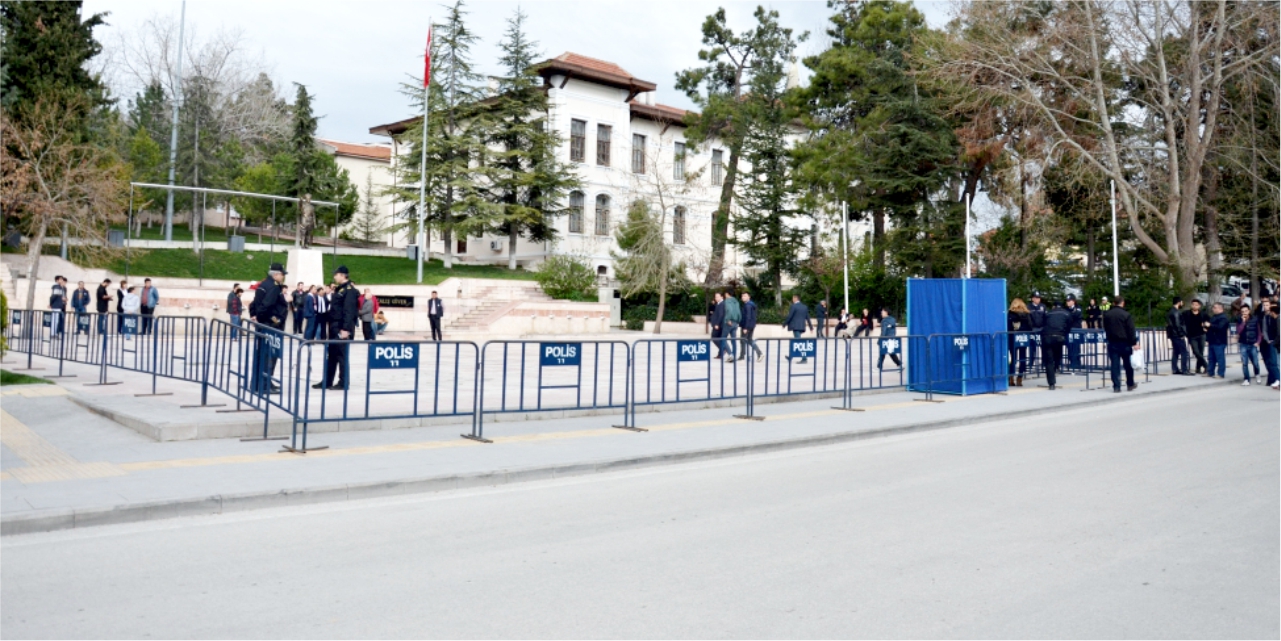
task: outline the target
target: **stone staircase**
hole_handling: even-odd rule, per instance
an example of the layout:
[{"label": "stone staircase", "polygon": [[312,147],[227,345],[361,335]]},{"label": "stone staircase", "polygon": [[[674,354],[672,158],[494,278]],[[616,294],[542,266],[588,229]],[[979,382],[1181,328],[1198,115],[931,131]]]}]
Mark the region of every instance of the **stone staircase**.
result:
[{"label": "stone staircase", "polygon": [[[469,307],[460,314],[445,317],[445,329],[468,331],[482,331],[486,329],[490,321],[503,310],[513,307],[521,302],[530,301],[552,301],[553,299],[539,288],[524,287],[515,289],[498,285],[477,287],[468,292]],[[498,289],[503,289],[503,296],[497,293]]]}]

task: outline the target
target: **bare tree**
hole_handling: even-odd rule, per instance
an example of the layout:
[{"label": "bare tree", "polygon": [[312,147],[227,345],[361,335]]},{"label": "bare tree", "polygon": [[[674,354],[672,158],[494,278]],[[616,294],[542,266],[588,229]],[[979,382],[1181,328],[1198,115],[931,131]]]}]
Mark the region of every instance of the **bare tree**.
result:
[{"label": "bare tree", "polygon": [[30,275],[25,308],[34,310],[36,282],[44,240],[51,232],[80,239],[78,250],[91,259],[109,254],[107,234],[111,217],[124,209],[127,196],[127,169],[109,149],[79,142],[76,132],[66,128],[74,109],[53,101],[41,100],[36,102],[19,125],[6,113],[0,115],[0,133],[6,144],[0,147],[0,198],[21,217],[23,229],[29,240]]}]

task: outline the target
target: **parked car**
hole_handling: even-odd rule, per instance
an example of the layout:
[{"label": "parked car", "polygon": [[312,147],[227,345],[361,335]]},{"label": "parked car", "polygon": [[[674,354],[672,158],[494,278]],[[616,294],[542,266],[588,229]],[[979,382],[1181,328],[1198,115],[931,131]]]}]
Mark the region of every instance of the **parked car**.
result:
[{"label": "parked car", "polygon": [[[1242,288],[1236,285],[1224,283],[1220,287],[1220,294],[1211,301],[1209,294],[1204,292],[1196,295],[1197,299],[1207,306],[1215,302],[1220,303],[1227,307],[1242,294]],[[1203,283],[1200,288],[1204,290],[1207,286]]]}]

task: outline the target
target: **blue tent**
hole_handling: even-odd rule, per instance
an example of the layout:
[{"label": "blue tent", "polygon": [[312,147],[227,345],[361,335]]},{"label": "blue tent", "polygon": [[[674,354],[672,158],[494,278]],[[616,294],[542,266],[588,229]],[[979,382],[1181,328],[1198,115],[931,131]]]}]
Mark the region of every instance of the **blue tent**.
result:
[{"label": "blue tent", "polygon": [[1006,319],[1006,283],[1004,279],[908,279],[907,284],[907,321],[910,335],[908,357],[908,386],[911,390],[966,395],[998,392],[1007,390],[1007,372]]}]

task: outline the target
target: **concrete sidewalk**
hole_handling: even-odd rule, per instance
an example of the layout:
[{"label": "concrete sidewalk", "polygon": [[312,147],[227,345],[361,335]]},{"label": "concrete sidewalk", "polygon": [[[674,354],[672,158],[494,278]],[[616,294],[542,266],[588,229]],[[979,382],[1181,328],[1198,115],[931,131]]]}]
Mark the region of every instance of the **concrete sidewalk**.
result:
[{"label": "concrete sidewalk", "polygon": [[[622,416],[601,416],[492,424],[485,433],[496,442],[486,445],[459,438],[460,425],[313,435],[309,447],[331,446],[302,455],[279,452],[280,441],[246,442],[226,439],[158,443],[80,406],[59,386],[6,387],[3,392],[3,459],[0,463],[0,532],[5,535],[328,501],[348,500],[506,483],[809,446],[967,424],[1025,414],[1052,425],[1048,415],[1060,408],[1120,402],[1131,403],[1170,393],[1204,392],[1209,403],[1221,381],[1195,377],[1155,376],[1135,392],[1085,391],[1083,377],[1065,377],[1063,388],[1054,392],[1038,387],[1017,388],[1008,395],[941,397],[939,403],[919,403],[920,394],[898,391],[854,398],[862,412],[835,411],[832,399],[762,405],[757,410],[766,420],[748,421],[731,417],[742,408],[674,409],[637,417],[645,434],[613,429]],[[1261,386],[1259,399],[1277,403],[1276,392]]]}]

